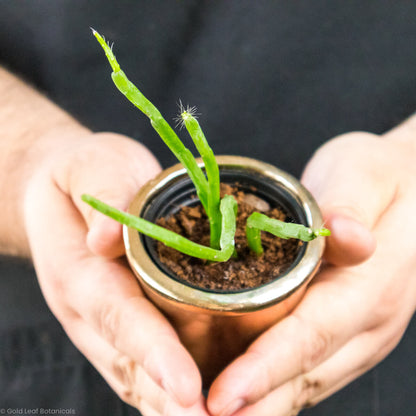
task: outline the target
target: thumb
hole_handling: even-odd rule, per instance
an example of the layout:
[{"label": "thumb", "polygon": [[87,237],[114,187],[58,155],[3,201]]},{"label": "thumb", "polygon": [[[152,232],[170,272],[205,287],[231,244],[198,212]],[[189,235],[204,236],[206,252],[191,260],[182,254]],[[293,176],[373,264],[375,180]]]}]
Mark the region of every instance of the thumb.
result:
[{"label": "thumb", "polygon": [[367,133],[356,132],[340,136],[327,143],[318,150],[308,164],[302,176],[302,183],[309,189],[316,199],[322,211],[326,227],[331,230],[331,235],[327,240],[325,259],[334,265],[345,266],[357,264],[369,258],[375,250],[376,243],[372,230],[381,215],[394,198],[396,187],[394,176],[388,168],[389,161],[383,148],[385,143],[380,137]]},{"label": "thumb", "polygon": [[118,257],[124,254],[124,248],[122,238],[122,227],[119,223],[96,211],[81,200],[81,195],[85,193],[93,196],[120,210],[126,210],[134,196],[142,185],[159,173],[160,167],[153,155],[142,145],[124,136],[111,133],[98,133],[88,138],[88,142],[79,147],[73,155],[69,156],[56,178],[58,186],[70,197],[84,219],[88,227],[87,240],[87,246],[93,253],[110,258]]}]

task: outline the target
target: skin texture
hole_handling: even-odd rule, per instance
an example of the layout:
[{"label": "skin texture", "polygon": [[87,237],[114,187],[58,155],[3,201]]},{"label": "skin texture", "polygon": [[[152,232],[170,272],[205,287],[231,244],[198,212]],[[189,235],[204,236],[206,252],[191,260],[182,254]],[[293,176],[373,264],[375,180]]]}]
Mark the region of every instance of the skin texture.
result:
[{"label": "skin texture", "polygon": [[[325,255],[326,264],[308,289],[305,297],[293,313],[260,336],[247,351],[221,373],[212,386],[206,403],[201,394],[201,379],[194,361],[179,341],[174,329],[157,309],[145,298],[124,260],[120,225],[94,211],[80,200],[81,193],[90,193],[120,209],[125,209],[139,187],[159,171],[159,164],[144,147],[128,138],[112,133],[92,133],[35,92],[5,72],[0,70],[0,96],[12,91],[0,106],[1,146],[0,171],[8,172],[7,180],[0,179],[0,190],[8,203],[0,220],[1,252],[30,257],[34,263],[42,291],[49,306],[73,342],[98,370],[121,398],[139,409],[145,416],[294,415],[304,406],[313,405],[334,392],[382,360],[398,343],[415,309],[416,280],[413,276],[416,250],[416,201],[414,119],[381,137],[366,133],[351,133],[332,140],[317,151],[305,170],[302,180],[315,196],[323,211],[327,226],[332,232]],[[406,233],[398,233],[402,228],[406,220]]]},{"label": "skin texture", "polygon": [[[416,221],[413,213],[416,207],[416,170],[414,164],[416,145],[413,134],[414,120],[410,121],[381,137],[366,133],[350,133],[334,139],[318,150],[306,168],[302,181],[313,193],[322,208],[327,227],[332,231],[325,254],[327,263],[311,284],[303,300],[291,314],[262,335],[215,380],[208,396],[208,408],[213,415],[258,416],[272,416],[295,415],[304,407],[314,405],[341,388],[382,360],[398,343],[415,310]],[[405,223],[406,233],[398,233]]]},{"label": "skin texture", "polygon": [[179,341],[175,331],[164,317],[144,296],[135,278],[121,256],[123,249],[120,225],[98,213],[80,200],[81,194],[87,192],[95,195],[124,210],[141,185],[161,171],[159,164],[147,149],[131,139],[112,133],[92,133],[35,91],[0,68],[0,171],[8,173],[0,176],[0,191],[4,197],[3,214],[0,218],[0,253],[30,257],[36,269],[40,287],[51,310],[62,325],[71,340],[99,371],[118,395],[128,403],[140,409],[145,416],[162,415],[207,415],[202,397],[200,374],[191,357]]},{"label": "skin texture", "polygon": [[[138,188],[159,170],[158,164],[144,147],[125,137],[103,133],[70,139],[75,142],[72,153],[68,148],[63,152],[57,151],[29,182],[25,202],[25,221],[30,248],[41,288],[49,307],[61,323],[72,341],[93,364],[123,400],[142,410],[147,406],[162,414],[205,414],[202,404],[199,372],[189,354],[180,343],[174,330],[162,315],[144,296],[124,259],[119,257],[123,251],[120,226],[111,220],[96,213],[79,199],[85,187],[124,211]],[[189,411],[181,408],[195,404]],[[54,230],[45,234],[45,229]]]}]

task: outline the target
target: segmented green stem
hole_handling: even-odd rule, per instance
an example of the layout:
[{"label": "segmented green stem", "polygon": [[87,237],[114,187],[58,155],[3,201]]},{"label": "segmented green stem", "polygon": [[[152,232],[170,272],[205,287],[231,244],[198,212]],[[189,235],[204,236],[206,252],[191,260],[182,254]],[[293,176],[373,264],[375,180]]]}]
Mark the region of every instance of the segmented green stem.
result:
[{"label": "segmented green stem", "polygon": [[219,168],[212,150],[208,143],[202,130],[198,122],[189,109],[181,112],[181,117],[183,122],[204,162],[206,172],[208,181],[207,212],[210,225],[210,244],[212,248],[218,248],[221,234],[221,214],[219,209],[220,201],[220,181]]},{"label": "segmented green stem", "polygon": [[185,254],[195,257],[212,261],[221,262],[226,261],[230,258],[234,251],[234,237],[236,229],[236,218],[237,202],[232,196],[227,195],[221,200],[220,209],[222,216],[220,246],[219,250],[198,244],[178,234],[150,222],[144,219],[124,212],[112,207],[97,199],[89,195],[84,194],[81,199],[100,212],[119,222],[167,245]]},{"label": "segmented green stem", "polygon": [[327,228],[312,229],[301,224],[288,223],[275,219],[270,218],[263,214],[256,212],[249,216],[246,225],[246,233],[248,244],[251,250],[260,256],[263,252],[263,248],[261,242],[261,231],[266,231],[273,234],[278,237],[285,239],[293,238],[308,242],[320,236],[330,236],[330,232]]},{"label": "segmented green stem", "polygon": [[110,47],[99,33],[93,30],[94,35],[104,50],[113,71],[111,76],[114,83],[123,95],[149,118],[153,127],[162,139],[177,158],[185,167],[191,179],[195,186],[197,194],[205,210],[207,211],[208,182],[204,174],[190,151],[183,144],[171,127],[162,116],[159,111],[139,90],[127,77],[120,67]]}]

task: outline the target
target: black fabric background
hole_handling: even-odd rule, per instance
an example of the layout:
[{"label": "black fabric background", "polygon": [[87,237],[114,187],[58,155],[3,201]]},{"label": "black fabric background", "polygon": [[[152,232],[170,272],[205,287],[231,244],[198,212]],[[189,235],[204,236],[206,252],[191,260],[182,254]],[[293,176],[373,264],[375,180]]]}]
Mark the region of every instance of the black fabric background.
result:
[{"label": "black fabric background", "polygon": [[[236,154],[254,157],[274,164],[298,176],[316,148],[333,136],[354,130],[382,133],[412,114],[416,107],[416,3],[411,1],[333,1],[207,0],[97,1],[44,0],[15,2],[2,0],[0,4],[0,63],[21,75],[94,131],[118,131],[143,141],[166,167],[176,162],[141,114],[117,92],[110,79],[110,68],[88,27],[94,27],[114,43],[114,50],[124,71],[161,110],[169,121],[176,115],[178,100],[197,106],[202,126],[216,154]],[[137,414],[118,400],[96,373],[70,343],[44,304],[32,267],[12,259],[0,258],[0,407],[73,407],[79,415]],[[386,361],[342,391],[313,409],[303,411],[304,415],[414,416],[416,412],[416,325],[413,321],[400,345]]]}]

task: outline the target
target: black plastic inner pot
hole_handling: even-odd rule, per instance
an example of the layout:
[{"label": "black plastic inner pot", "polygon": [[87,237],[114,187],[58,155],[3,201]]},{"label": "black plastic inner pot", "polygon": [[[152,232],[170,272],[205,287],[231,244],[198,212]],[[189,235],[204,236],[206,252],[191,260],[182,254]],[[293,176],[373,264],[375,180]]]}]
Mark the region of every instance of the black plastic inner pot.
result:
[{"label": "black plastic inner pot", "polygon": [[[284,188],[269,178],[254,170],[247,170],[232,166],[221,166],[220,170],[221,182],[235,186],[242,191],[255,194],[269,203],[271,207],[278,207],[286,213],[287,217],[287,222],[301,223],[307,225],[306,217],[302,208],[295,197]],[[168,217],[175,214],[180,210],[182,206],[194,206],[200,203],[196,195],[194,186],[188,175],[186,174],[177,177],[157,193],[148,202],[140,216],[148,221],[155,222],[160,218],[164,217]],[[159,268],[162,271],[173,279],[189,286],[199,288],[181,280],[161,262],[157,253],[157,241],[141,234],[140,237],[145,248],[148,254]],[[290,268],[283,275],[277,276],[280,278],[289,272],[301,259],[306,249],[306,243],[300,248],[295,260]],[[230,292],[202,289],[205,291],[221,293],[230,293]],[[243,292],[251,289],[244,289],[237,292]]]}]

